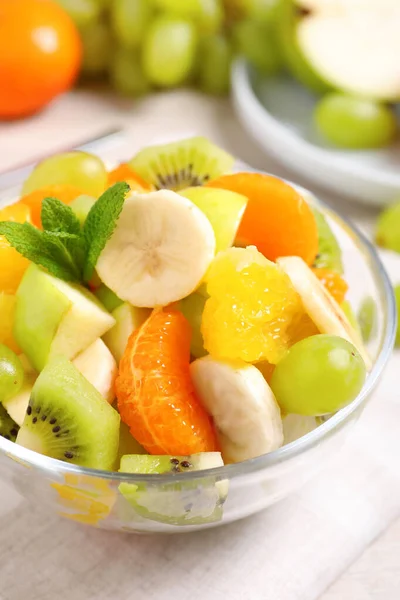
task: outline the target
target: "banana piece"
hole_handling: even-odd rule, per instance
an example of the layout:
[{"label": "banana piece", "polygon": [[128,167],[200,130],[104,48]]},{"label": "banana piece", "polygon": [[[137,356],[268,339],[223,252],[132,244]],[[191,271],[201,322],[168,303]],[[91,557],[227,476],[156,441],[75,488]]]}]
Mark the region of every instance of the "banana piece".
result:
[{"label": "banana piece", "polygon": [[115,396],[114,385],[118,370],[116,362],[110,351],[102,339],[99,338],[82,352],[72,361],[75,366],[81,373],[100,393],[110,404],[114,402]]},{"label": "banana piece", "polygon": [[216,243],[213,228],[204,213],[190,201],[170,190],[162,190],[144,194],[132,194],[126,199],[114,232],[100,256],[96,268],[99,277],[118,297],[137,307],[149,307],[164,306],[184,298],[196,289],[201,282],[215,254]]},{"label": "banana piece", "polygon": [[320,332],[341,337],[345,339],[354,345],[360,353],[365,363],[367,369],[370,370],[372,365],[371,360],[358,333],[353,327],[348,320],[342,309],[329,293],[307,265],[300,257],[293,256],[291,257],[282,257],[277,259],[277,263],[280,267],[289,277],[294,287],[300,296],[305,310],[317,327]]},{"label": "banana piece", "polygon": [[302,437],[317,428],[321,423],[321,419],[317,417],[305,415],[289,414],[283,417],[283,423],[284,445],[288,444]]},{"label": "banana piece", "polygon": [[240,462],[272,451],[280,447],[283,443],[283,434],[282,421],[279,407],[271,390],[260,372],[257,368],[242,361],[227,361],[217,360],[209,356],[195,360],[190,367],[192,380],[200,400],[213,419],[217,429],[224,462]]}]

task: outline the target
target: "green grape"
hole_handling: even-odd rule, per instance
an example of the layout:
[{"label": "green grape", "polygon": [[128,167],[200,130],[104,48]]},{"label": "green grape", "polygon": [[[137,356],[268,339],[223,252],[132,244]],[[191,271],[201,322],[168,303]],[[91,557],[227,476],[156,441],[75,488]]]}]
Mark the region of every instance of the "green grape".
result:
[{"label": "green grape", "polygon": [[166,12],[171,16],[187,19],[195,21],[196,26],[201,33],[207,34],[216,33],[221,27],[224,16],[223,8],[220,0],[155,0],[156,6]]},{"label": "green grape", "polygon": [[95,22],[98,18],[101,11],[101,7],[98,0],[57,0],[58,4],[60,4],[70,16],[79,29]]},{"label": "green grape", "polygon": [[96,198],[92,196],[86,195],[80,195],[71,202],[70,207],[74,212],[80,222],[82,226],[86,220],[88,214],[91,209],[96,202]]},{"label": "green grape", "polygon": [[144,41],[143,52],[143,65],[144,73],[153,84],[164,87],[171,87],[183,83],[190,75],[195,63],[197,39],[194,25],[188,21],[169,18],[171,17],[160,16],[153,21],[148,30]]},{"label": "green grape", "polygon": [[394,287],[395,296],[397,309],[397,326],[395,344],[397,347],[400,346],[400,285],[398,285]]},{"label": "green grape", "polygon": [[191,353],[196,359],[206,355],[207,353],[204,348],[203,337],[201,333],[201,326],[202,316],[207,298],[199,293],[195,292],[180,301],[179,308],[190,324],[192,332],[191,345]]},{"label": "green grape", "polygon": [[153,10],[152,3],[148,0],[114,0],[111,9],[111,19],[112,27],[118,42],[124,47],[128,49],[132,49],[137,47],[142,43],[145,33],[153,14]]},{"label": "green grape", "polygon": [[364,341],[367,342],[370,340],[374,327],[376,319],[377,311],[376,303],[372,297],[366,297],[362,302],[359,309],[358,314],[358,321],[360,329],[361,334]]},{"label": "green grape", "polygon": [[256,21],[246,20],[239,23],[234,27],[233,34],[235,42],[236,50],[241,54],[252,64],[263,73],[269,75],[276,73],[281,68],[281,60],[277,43],[276,43],[274,30]]},{"label": "green grape", "polygon": [[397,202],[384,210],[380,215],[377,222],[375,237],[376,243],[380,246],[387,249],[400,253],[400,202]]},{"label": "green grape", "polygon": [[114,88],[123,95],[132,96],[139,96],[145,94],[150,90],[150,86],[149,82],[145,76],[139,58],[135,53],[119,48],[114,55],[111,65],[110,74],[111,81]]},{"label": "green grape", "polygon": [[0,403],[9,399],[16,395],[20,390],[23,384],[24,378],[24,371],[21,362],[15,353],[5,345],[0,344]]},{"label": "green grape", "polygon": [[280,0],[237,0],[239,3],[245,16],[256,20],[259,22],[271,24],[275,21]]},{"label": "green grape", "polygon": [[111,32],[107,24],[101,21],[96,22],[84,28],[81,32],[83,47],[82,73],[91,76],[97,76],[105,73],[108,69],[113,47],[113,41]]},{"label": "green grape", "polygon": [[217,34],[204,37],[200,42],[198,54],[198,73],[199,85],[202,90],[208,93],[219,95],[223,95],[228,93],[230,88],[230,74],[232,58],[232,49],[226,37],[221,34]]},{"label": "green grape", "polygon": [[44,160],[37,165],[24,184],[22,193],[25,195],[34,191],[52,185],[70,185],[75,187],[84,193],[93,196],[97,198],[104,190],[107,184],[107,171],[101,159],[89,153],[77,151],[63,153],[54,155]]},{"label": "green grape", "polygon": [[340,93],[335,92],[326,95],[317,103],[314,115],[315,122],[318,129],[328,141],[337,146],[352,149],[378,148],[389,144],[395,135],[397,126],[395,117],[392,111],[386,106],[377,102]]},{"label": "green grape", "polygon": [[283,412],[287,414],[291,413],[315,416],[329,414],[342,408],[355,399],[362,388],[366,377],[366,368],[361,356],[355,347],[345,339],[336,336],[326,335],[315,335],[301,341],[292,346],[284,357],[277,365],[273,373],[270,386]]}]

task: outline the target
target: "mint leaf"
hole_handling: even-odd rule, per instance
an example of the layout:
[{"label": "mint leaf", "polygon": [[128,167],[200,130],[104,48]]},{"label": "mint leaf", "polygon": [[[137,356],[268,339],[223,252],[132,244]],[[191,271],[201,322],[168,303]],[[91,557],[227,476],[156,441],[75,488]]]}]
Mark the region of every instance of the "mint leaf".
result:
[{"label": "mint leaf", "polygon": [[42,201],[41,215],[41,219],[43,227],[46,231],[57,232],[64,232],[79,236],[81,232],[80,222],[71,208],[55,198],[51,197],[47,197]]},{"label": "mint leaf", "polygon": [[54,259],[60,265],[62,265],[69,270],[69,271],[77,281],[81,280],[81,270],[75,260],[74,251],[71,252],[68,247],[68,241],[74,249],[74,244],[79,238],[78,236],[74,236],[71,234],[66,234],[59,235],[59,232],[51,232],[43,231],[41,235],[44,244],[51,252]]},{"label": "mint leaf", "polygon": [[13,248],[14,248],[22,255],[36,264],[42,266],[51,274],[66,281],[79,281],[79,274],[71,261],[71,257],[66,252],[62,242],[56,237],[51,237],[40,231],[28,223],[0,222],[0,235],[4,236]]},{"label": "mint leaf", "polygon": [[121,213],[126,194],[130,189],[128,184],[124,182],[118,182],[103,193],[91,209],[86,219],[83,230],[87,251],[83,274],[84,281],[89,282],[92,277],[98,259],[107,242],[114,231],[118,219]]},{"label": "mint leaf", "polygon": [[44,199],[42,203],[41,216],[42,224],[45,231],[58,236],[59,240],[64,246],[74,266],[74,271],[79,274],[81,280],[85,261],[86,251],[86,245],[85,241],[79,220],[71,208],[55,198],[49,197]]}]

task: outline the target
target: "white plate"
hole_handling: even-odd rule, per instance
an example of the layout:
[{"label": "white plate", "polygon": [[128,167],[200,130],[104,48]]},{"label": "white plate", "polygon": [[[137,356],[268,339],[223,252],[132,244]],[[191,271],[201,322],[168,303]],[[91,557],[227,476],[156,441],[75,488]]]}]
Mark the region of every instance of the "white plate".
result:
[{"label": "white plate", "polygon": [[386,148],[370,151],[348,151],[329,147],[320,137],[313,126],[312,115],[316,100],[304,87],[288,77],[282,75],[272,78],[266,78],[256,74],[244,61],[240,60],[233,65],[233,96],[236,112],[243,125],[267,153],[272,155],[283,164],[305,178],[337,193],[346,195],[368,204],[386,204],[400,199],[400,143],[398,142]]}]

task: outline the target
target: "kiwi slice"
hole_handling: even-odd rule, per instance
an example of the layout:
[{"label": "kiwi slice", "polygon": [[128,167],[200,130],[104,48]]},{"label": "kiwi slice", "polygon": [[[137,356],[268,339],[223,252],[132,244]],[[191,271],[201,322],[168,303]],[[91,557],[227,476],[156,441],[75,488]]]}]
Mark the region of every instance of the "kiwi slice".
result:
[{"label": "kiwi slice", "polygon": [[18,433],[19,427],[8,414],[4,407],[0,403],[0,435],[10,441],[15,441]]},{"label": "kiwi slice", "polygon": [[117,457],[119,441],[120,419],[119,415],[77,369],[72,363],[62,356],[58,356],[49,361],[34,384],[24,420],[16,440],[20,445],[53,458],[86,467],[111,470]]},{"label": "kiwi slice", "polygon": [[142,150],[129,162],[129,166],[144,179],[150,183],[157,189],[169,189],[177,191],[194,186],[200,186],[217,177],[231,170],[235,159],[223,150],[219,148],[202,136],[188,139],[164,145],[147,147]]},{"label": "kiwi slice", "polygon": [[343,267],[341,250],[337,240],[323,214],[314,207],[312,209],[316,220],[318,231],[318,253],[313,266],[320,268],[326,268],[343,275]]},{"label": "kiwi slice", "polygon": [[[218,481],[213,477],[209,476],[200,479],[166,484],[143,484],[121,483],[119,487],[120,492],[136,511],[142,517],[167,524],[181,526],[216,522],[222,519],[223,511],[222,506],[227,497],[228,489],[228,484],[227,480]],[[128,455],[121,458],[120,472],[138,474],[171,474],[202,470],[223,465],[221,454],[217,452],[212,452],[183,456]]]}]

